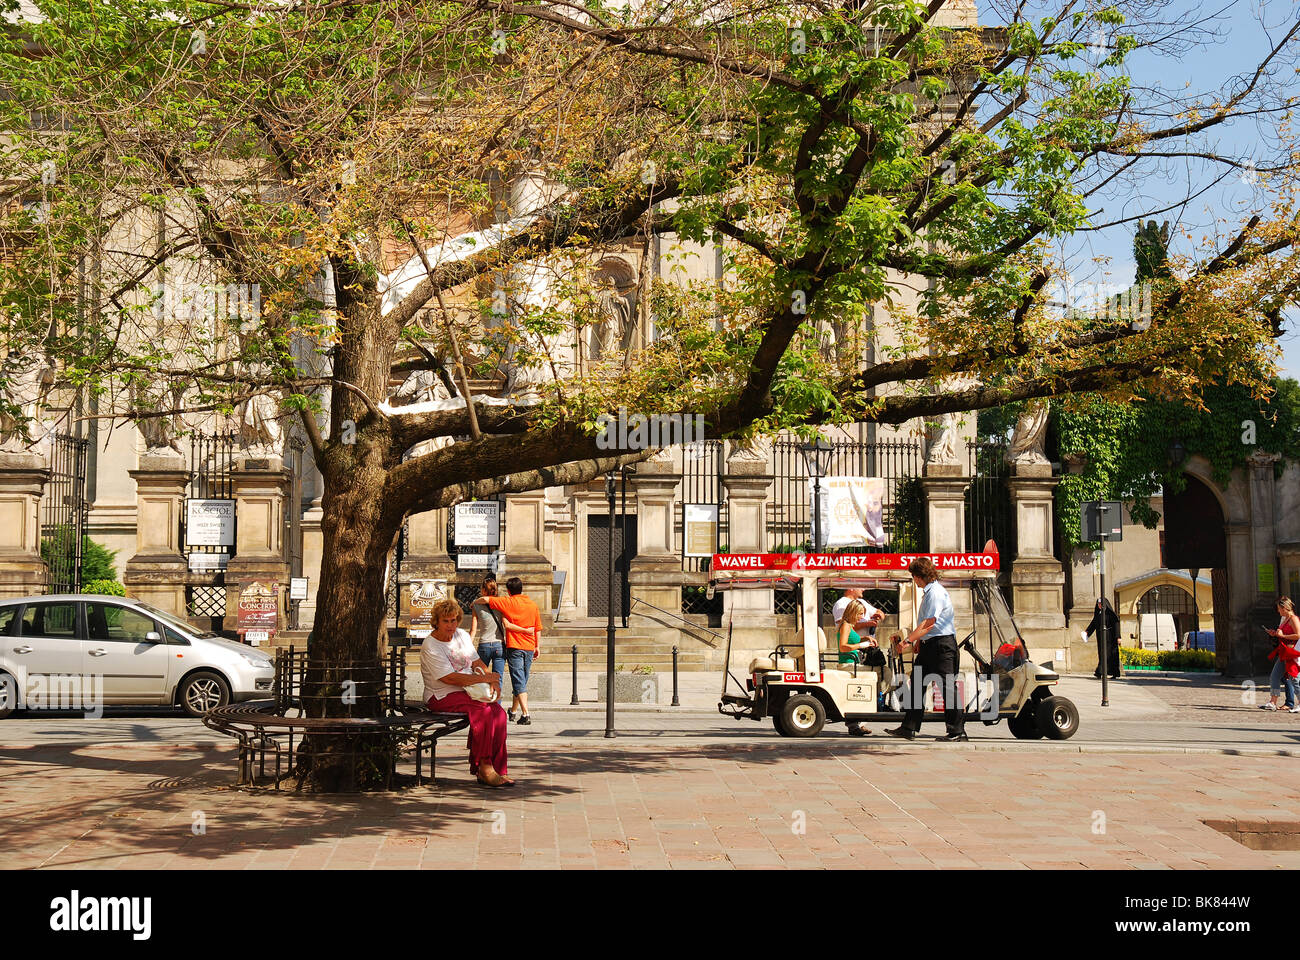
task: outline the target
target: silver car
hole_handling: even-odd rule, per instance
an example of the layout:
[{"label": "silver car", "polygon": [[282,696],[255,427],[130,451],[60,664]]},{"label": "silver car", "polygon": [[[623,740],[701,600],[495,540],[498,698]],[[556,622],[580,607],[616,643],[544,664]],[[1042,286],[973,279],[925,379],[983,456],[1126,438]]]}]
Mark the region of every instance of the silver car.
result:
[{"label": "silver car", "polygon": [[95,595],[48,595],[0,600],[0,719],[19,709],[90,709],[102,705],[180,705],[192,716],[201,716],[208,710],[228,703],[270,696],[275,662],[264,652],[196,627],[148,604],[127,598]]}]

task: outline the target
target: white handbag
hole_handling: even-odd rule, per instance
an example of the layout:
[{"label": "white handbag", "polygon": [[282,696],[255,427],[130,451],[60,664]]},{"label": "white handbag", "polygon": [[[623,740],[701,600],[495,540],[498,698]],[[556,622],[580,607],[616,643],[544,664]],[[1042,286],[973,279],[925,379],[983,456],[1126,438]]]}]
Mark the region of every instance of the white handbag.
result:
[{"label": "white handbag", "polygon": [[481,682],[468,685],[463,688],[467,695],[476,701],[489,703],[494,702],[499,698],[499,690],[486,682]]}]

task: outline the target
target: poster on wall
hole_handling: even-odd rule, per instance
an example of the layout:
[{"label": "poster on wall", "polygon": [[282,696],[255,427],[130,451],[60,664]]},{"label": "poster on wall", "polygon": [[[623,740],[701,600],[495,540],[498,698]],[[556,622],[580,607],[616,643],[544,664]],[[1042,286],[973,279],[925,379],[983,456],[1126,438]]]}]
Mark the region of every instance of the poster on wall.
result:
[{"label": "poster on wall", "polygon": [[719,508],[717,504],[696,504],[686,503],[684,507],[683,527],[684,531],[684,556],[689,557],[711,557],[717,552]]},{"label": "poster on wall", "polygon": [[413,639],[424,639],[432,633],[432,608],[439,602],[448,597],[448,585],[446,579],[412,579],[409,585],[409,613],[406,624],[409,636]]},{"label": "poster on wall", "polygon": [[457,547],[476,546],[486,546],[495,547],[500,545],[500,500],[487,500],[456,504],[454,511],[454,540]]},{"label": "poster on wall", "polygon": [[[883,527],[883,502],[886,482],[881,477],[823,477],[820,482],[820,519],[822,546],[828,549],[855,546],[880,546],[886,543]],[[815,496],[813,481],[808,479],[810,504]]]},{"label": "poster on wall", "polygon": [[187,499],[186,504],[186,542],[191,546],[233,546],[235,542],[235,515],[236,501],[232,499]]},{"label": "poster on wall", "polygon": [[255,580],[241,582],[237,611],[237,631],[242,640],[254,646],[269,642],[278,627],[280,584]]}]

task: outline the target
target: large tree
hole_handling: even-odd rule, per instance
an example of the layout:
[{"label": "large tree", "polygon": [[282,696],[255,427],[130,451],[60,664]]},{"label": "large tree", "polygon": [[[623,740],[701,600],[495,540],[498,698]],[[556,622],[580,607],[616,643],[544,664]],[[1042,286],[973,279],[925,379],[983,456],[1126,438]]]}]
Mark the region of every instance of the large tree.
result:
[{"label": "large tree", "polygon": [[[1225,377],[1261,388],[1275,349],[1269,324],[1244,319],[1243,303],[1262,300],[1280,311],[1297,288],[1294,152],[1254,160],[1266,206],[1178,259],[1158,291],[1154,322],[1050,312],[1044,292],[1055,270],[1049,242],[1104,223],[1094,198],[1154,163],[1245,164],[1214,147],[1214,129],[1241,115],[1282,125],[1296,97],[1276,79],[1295,65],[1296,26],[1228,92],[1181,99],[1135,87],[1122,66],[1129,50],[1198,43],[1201,22],[1158,4],[1013,4],[982,30],[953,29],[939,0],[835,4],[692,0],[633,4],[457,2],[201,3],[181,0],[37,2],[0,45],[7,197],[0,319],[10,352],[49,351],[64,383],[94,395],[101,415],[142,421],[272,400],[296,416],[324,480],[324,545],[311,676],[321,690],[338,689],[345,663],[375,662],[382,642],[386,561],[405,517],[470,497],[585,481],[646,452],[604,450],[594,426],[603,411],[702,412],[714,437],[856,420],[893,422],[1076,392],[1191,394]],[[722,283],[643,282],[637,312],[654,317],[655,339],[611,338],[584,355],[615,294],[594,268],[605,249],[643,249],[654,233],[725,247],[727,271]],[[157,320],[156,284],[189,279],[257,291],[241,314]],[[407,375],[438,385],[450,402],[403,404],[393,389]],[[310,780],[322,789],[354,781],[353,768],[318,756]],[[325,697],[319,710],[372,710]]]}]

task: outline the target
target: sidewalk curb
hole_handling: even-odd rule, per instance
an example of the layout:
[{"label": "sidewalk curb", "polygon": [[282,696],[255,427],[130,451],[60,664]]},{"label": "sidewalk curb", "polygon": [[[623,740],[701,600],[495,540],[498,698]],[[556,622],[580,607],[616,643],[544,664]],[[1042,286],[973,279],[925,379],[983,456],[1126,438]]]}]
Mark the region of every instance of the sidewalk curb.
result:
[{"label": "sidewalk curb", "polygon": [[[1065,754],[1229,756],[1300,758],[1300,747],[1228,747],[1086,743],[1072,744],[1061,742],[978,741],[965,743],[947,744],[882,739],[871,742],[861,738],[839,738],[786,739],[754,741],[739,748],[765,750],[794,748],[801,743],[812,749],[851,745],[854,753],[900,753],[929,751],[1013,753],[1030,752]],[[0,751],[16,750],[85,749],[129,749],[156,748],[206,750],[238,747],[237,742],[224,741],[154,742],[117,741],[89,744],[80,741],[15,744],[0,743]],[[568,746],[583,745],[596,746],[598,741],[582,737],[568,737],[532,731],[529,741],[562,743]],[[625,742],[649,739],[659,742],[663,737],[647,738],[623,731],[616,739]],[[617,745],[601,739],[598,743],[608,749]]]}]

